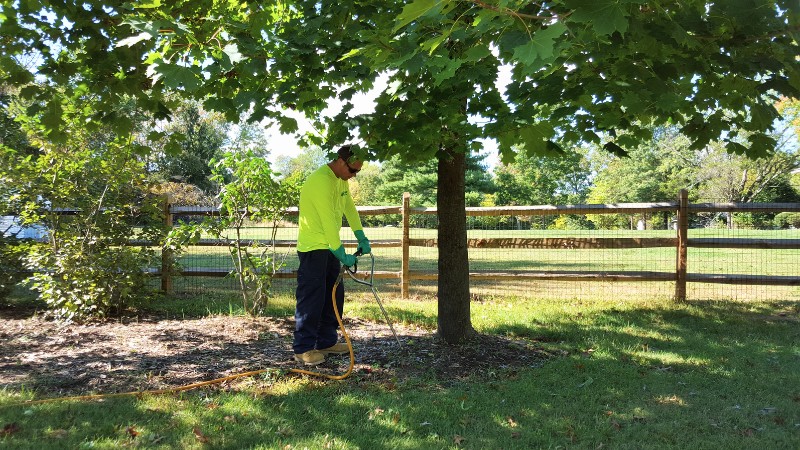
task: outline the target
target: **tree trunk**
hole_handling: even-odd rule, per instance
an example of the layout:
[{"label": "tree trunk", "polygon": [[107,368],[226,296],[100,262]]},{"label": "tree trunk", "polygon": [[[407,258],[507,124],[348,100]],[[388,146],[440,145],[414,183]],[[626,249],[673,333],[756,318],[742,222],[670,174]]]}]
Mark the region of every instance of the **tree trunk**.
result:
[{"label": "tree trunk", "polygon": [[465,154],[451,149],[444,149],[439,158],[438,167],[437,205],[439,222],[438,233],[439,256],[438,261],[439,278],[438,283],[438,335],[448,343],[455,344],[465,341],[473,332],[470,317],[469,270],[467,240],[465,202]]}]

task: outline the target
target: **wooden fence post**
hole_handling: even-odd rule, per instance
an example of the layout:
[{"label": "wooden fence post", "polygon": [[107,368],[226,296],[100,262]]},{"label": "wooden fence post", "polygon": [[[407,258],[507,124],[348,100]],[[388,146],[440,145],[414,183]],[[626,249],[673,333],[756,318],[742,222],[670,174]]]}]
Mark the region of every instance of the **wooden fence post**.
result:
[{"label": "wooden fence post", "polygon": [[401,295],[403,299],[409,299],[409,288],[410,262],[409,260],[410,254],[409,250],[410,246],[410,193],[406,192],[403,195],[401,211],[402,215],[402,249],[401,272]]},{"label": "wooden fence post", "polygon": [[679,202],[677,221],[677,255],[676,276],[675,301],[682,302],[686,300],[686,285],[687,263],[688,218],[688,191],[684,189],[679,192],[678,204]]},{"label": "wooden fence post", "polygon": [[[172,271],[174,256],[173,251],[165,246],[162,248],[161,261],[161,290],[166,293],[171,293],[173,289]],[[165,195],[162,204],[164,219],[164,225],[167,232],[173,228],[173,216],[170,210],[171,205],[169,195]]]}]

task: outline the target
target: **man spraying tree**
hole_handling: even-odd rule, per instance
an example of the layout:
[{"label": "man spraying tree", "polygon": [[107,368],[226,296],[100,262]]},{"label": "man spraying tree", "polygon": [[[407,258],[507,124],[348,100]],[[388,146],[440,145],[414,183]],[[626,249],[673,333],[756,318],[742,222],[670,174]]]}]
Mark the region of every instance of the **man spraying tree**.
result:
[{"label": "man spraying tree", "polygon": [[[358,241],[358,246],[362,253],[367,254],[371,252],[370,244],[364,233],[360,218],[356,210],[347,181],[360,171],[363,162],[354,158],[351,146],[347,145],[339,148],[336,159],[314,171],[305,182],[301,190],[299,205],[299,231],[297,249],[300,262],[297,275],[295,326],[293,347],[295,360],[306,365],[316,365],[324,362],[326,354],[341,354],[349,352],[347,345],[338,342],[336,317],[330,297],[341,269],[341,264],[350,267],[356,264],[356,255],[346,253],[339,236],[342,223],[342,215],[346,218]],[[336,288],[336,307],[341,312],[344,302],[344,286],[340,283]]]}]

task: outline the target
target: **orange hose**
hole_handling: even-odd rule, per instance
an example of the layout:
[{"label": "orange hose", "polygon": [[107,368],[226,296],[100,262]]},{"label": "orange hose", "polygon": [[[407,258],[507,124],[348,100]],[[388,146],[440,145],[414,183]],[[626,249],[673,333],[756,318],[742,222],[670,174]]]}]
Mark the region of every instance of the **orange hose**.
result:
[{"label": "orange hose", "polygon": [[[100,399],[129,396],[141,396],[147,394],[154,395],[185,391],[205,386],[222,383],[231,380],[244,377],[254,376],[268,371],[271,369],[262,369],[235,374],[203,382],[199,382],[172,388],[105,394],[98,394],[52,398],[39,400],[34,400],[8,405],[6,406],[23,406],[47,403],[58,401],[75,401]],[[289,369],[289,372],[325,378],[333,380],[342,380],[350,376],[353,370],[355,362],[354,353],[352,343],[347,333],[337,307],[335,293],[337,288],[343,277],[343,270],[334,284],[331,296],[334,310],[337,320],[348,347],[350,359],[348,370],[344,374],[338,375],[332,375],[300,369]]]}]

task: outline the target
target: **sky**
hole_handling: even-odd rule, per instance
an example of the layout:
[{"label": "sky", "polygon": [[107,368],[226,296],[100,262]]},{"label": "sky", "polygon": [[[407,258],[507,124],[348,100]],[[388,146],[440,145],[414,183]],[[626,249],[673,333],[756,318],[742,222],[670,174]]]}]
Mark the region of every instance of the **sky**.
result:
[{"label": "sky", "polygon": [[[285,155],[297,155],[303,151],[297,144],[298,138],[294,135],[281,134],[277,124],[266,128],[269,141],[268,146],[270,153],[268,158],[271,163],[275,163],[278,157]],[[378,78],[372,90],[366,93],[357,93],[352,100],[354,107],[351,114],[356,115],[373,113],[375,105],[374,101],[380,93],[387,89],[388,74]],[[488,155],[484,161],[491,172],[499,163],[499,155],[497,142],[493,140],[482,140],[484,148],[484,153]],[[298,134],[302,135],[312,130],[311,123],[297,111],[286,111],[285,114],[297,120],[299,128]],[[510,67],[501,67],[497,83],[502,93],[510,78]],[[323,116],[333,116],[341,110],[343,102],[334,99],[322,113]]]},{"label": "sky", "polygon": [[[295,135],[289,135],[280,133],[277,124],[267,128],[268,144],[269,155],[268,160],[273,164],[277,162],[278,157],[285,155],[292,156],[300,154],[302,150],[297,143],[298,139]],[[498,146],[496,142],[492,140],[483,140],[484,146],[484,154],[489,154],[484,161],[490,170],[493,170],[495,166],[499,164]],[[307,120],[299,114],[289,110],[289,115],[297,120],[300,130],[300,134],[310,131],[311,127]]]}]

